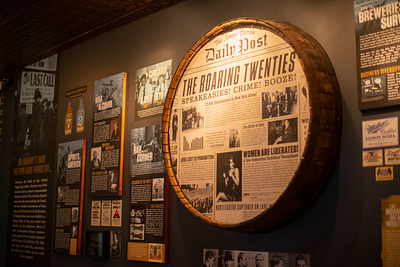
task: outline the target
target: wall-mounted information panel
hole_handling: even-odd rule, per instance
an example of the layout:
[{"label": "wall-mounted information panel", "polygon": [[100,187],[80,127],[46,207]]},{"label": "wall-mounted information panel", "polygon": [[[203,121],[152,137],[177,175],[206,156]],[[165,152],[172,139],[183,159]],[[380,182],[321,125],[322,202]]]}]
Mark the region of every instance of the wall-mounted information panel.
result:
[{"label": "wall-mounted information panel", "polygon": [[172,185],[184,205],[195,215],[215,226],[246,232],[268,231],[280,227],[300,214],[319,193],[327,179],[338,150],[341,130],[341,101],[339,88],[333,68],[325,51],[313,38],[296,27],[284,22],[239,18],[220,24],[202,37],[188,52],[175,73],[168,92],[163,114],[163,145],[165,162]]}]

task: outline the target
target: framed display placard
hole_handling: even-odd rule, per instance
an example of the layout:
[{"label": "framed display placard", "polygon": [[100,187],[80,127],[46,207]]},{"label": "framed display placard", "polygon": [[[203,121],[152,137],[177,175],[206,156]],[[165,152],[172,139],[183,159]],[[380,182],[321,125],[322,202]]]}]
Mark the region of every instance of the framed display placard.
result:
[{"label": "framed display placard", "polygon": [[60,254],[81,255],[82,224],[84,188],[85,161],[86,153],[86,140],[82,139],[58,144],[57,177],[57,199],[56,212],[55,247],[55,251]]},{"label": "framed display placard", "polygon": [[127,74],[123,72],[95,81],[94,86],[93,126],[93,137],[91,149],[91,194],[96,197],[107,196],[122,196],[123,165],[124,147],[125,116],[126,88],[126,80]]},{"label": "framed display placard", "polygon": [[358,104],[359,110],[364,110],[399,105],[400,103],[400,67],[399,63],[400,57],[400,40],[396,38],[399,34],[400,26],[398,20],[399,9],[397,0],[369,0],[357,1],[354,1],[357,66],[357,76]]},{"label": "framed display placard", "polygon": [[326,53],[316,40],[293,25],[284,22],[239,18],[222,23],[204,35],[189,51],[180,64],[171,82],[165,103],[162,126],[164,159],[171,183],[178,196],[190,212],[212,225],[233,230],[249,232],[269,231],[282,226],[300,214],[320,192],[328,177],[339,147],[342,115],[340,91],[334,70]]}]

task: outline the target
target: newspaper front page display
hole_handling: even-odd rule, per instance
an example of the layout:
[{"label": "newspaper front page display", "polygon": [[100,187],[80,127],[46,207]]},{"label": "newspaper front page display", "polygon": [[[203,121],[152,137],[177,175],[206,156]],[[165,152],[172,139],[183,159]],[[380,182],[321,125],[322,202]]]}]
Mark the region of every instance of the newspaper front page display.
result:
[{"label": "newspaper front page display", "polygon": [[357,58],[359,107],[360,110],[396,105],[400,104],[400,88],[399,84],[400,80],[400,67],[399,63],[400,55],[400,22],[399,18],[400,10],[398,0],[354,0],[357,54]]},{"label": "newspaper front page display", "polygon": [[203,215],[218,222],[233,224],[250,220],[269,208],[281,196],[294,175],[301,158],[307,138],[310,115],[308,83],[297,54],[289,44],[275,33],[256,27],[242,26],[217,36],[199,50],[186,69],[178,85],[171,110],[169,136],[171,163],[182,191],[192,206]]},{"label": "newspaper front page display", "polygon": [[128,245],[128,260],[165,263],[167,254],[166,247],[168,229],[167,228],[168,183],[167,182],[163,156],[162,151],[161,124],[151,126],[133,129],[131,131],[131,186],[130,235]]},{"label": "newspaper front page display", "polygon": [[90,155],[91,159],[91,192],[93,196],[122,196],[123,159],[125,116],[126,75],[126,73],[121,73],[99,80],[95,81],[94,88],[93,127],[93,137]]},{"label": "newspaper front page display", "polygon": [[58,144],[58,150],[57,173],[57,200],[56,213],[55,244],[55,250],[57,253],[73,255],[80,255],[81,251],[82,227],[82,222],[84,183],[86,144],[86,140],[79,140]]},{"label": "newspaper front page display", "polygon": [[138,120],[153,117],[162,113],[166,96],[171,80],[172,59],[149,66],[145,67],[136,71],[136,106],[135,119]]}]

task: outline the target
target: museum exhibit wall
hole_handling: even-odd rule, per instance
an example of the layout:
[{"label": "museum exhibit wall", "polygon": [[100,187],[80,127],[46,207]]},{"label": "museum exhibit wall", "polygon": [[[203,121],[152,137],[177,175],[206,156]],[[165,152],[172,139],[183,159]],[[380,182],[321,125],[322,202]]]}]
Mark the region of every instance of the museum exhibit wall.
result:
[{"label": "museum exhibit wall", "polygon": [[[190,213],[182,204],[171,188],[169,202],[169,229],[167,266],[201,266],[204,248],[311,254],[311,266],[381,266],[381,199],[398,193],[399,184],[398,166],[394,167],[394,181],[376,182],[373,168],[362,168],[361,120],[398,116],[399,112],[394,108],[361,113],[357,107],[356,51],[353,1],[347,0],[324,1],[316,0],[297,1],[293,0],[272,1],[206,0],[189,0],[163,11],[107,33],[64,51],[59,54],[57,143],[65,142],[64,119],[68,106],[68,100],[65,96],[66,91],[86,85],[88,90],[82,97],[86,107],[85,131],[79,138],[87,139],[89,152],[92,137],[93,105],[94,81],[122,72],[127,72],[127,115],[125,137],[130,140],[130,129],[161,123],[161,116],[138,121],[134,118],[135,76],[136,70],[172,58],[172,69],[174,73],[182,59],[193,44],[208,31],[220,23],[238,17],[253,17],[261,19],[286,21],[300,28],[315,38],[325,49],[333,64],[341,90],[343,105],[343,129],[339,155],[327,184],[318,197],[307,210],[291,223],[272,232],[259,234],[248,234],[220,229],[205,223]],[[51,266],[155,266],[155,263],[127,261],[127,244],[129,237],[128,221],[130,209],[129,157],[124,157],[123,208],[121,235],[122,250],[120,259],[94,259],[85,255],[85,243],[82,255],[78,256],[61,255],[51,252]],[[83,231],[94,230],[109,230],[109,227],[91,227],[90,222],[90,210],[91,206],[89,168],[86,173],[83,219]],[[7,214],[5,207],[8,202],[7,159],[4,155],[12,149],[8,146],[3,146],[2,154],[1,193],[2,213]],[[1,247],[5,247],[7,219],[4,215],[1,219]],[[1,249],[0,266],[5,260],[5,249]],[[129,152],[130,141],[126,141],[125,148]],[[13,107],[12,100],[8,104],[11,111]]]}]

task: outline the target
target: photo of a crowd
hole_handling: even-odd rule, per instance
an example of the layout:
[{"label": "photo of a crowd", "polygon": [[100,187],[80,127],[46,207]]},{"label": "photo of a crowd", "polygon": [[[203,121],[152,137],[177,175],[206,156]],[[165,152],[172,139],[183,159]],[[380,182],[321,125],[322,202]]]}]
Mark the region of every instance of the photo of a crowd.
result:
[{"label": "photo of a crowd", "polygon": [[189,130],[187,129],[192,129],[203,128],[204,124],[204,117],[199,110],[199,109],[194,106],[182,110],[182,131]]},{"label": "photo of a crowd", "polygon": [[54,133],[57,111],[56,113],[57,106],[53,106],[53,102],[46,98],[42,98],[42,94],[39,88],[36,88],[34,95],[34,103],[21,103],[16,111],[14,125],[14,136],[13,140],[16,145],[14,153],[17,157],[29,156],[33,154],[41,154],[45,152],[46,148],[54,146]]},{"label": "photo of a crowd", "polygon": [[183,192],[189,200],[190,203],[195,209],[204,214],[211,213],[213,212],[213,196],[212,198],[213,190],[213,185],[208,183],[207,183],[203,186],[198,185],[200,184],[192,184],[182,185],[181,187]]},{"label": "photo of a crowd", "polygon": [[285,87],[284,91],[280,91],[276,90],[275,92],[262,92],[262,119],[277,117],[287,115],[294,114],[297,106],[297,86],[290,87]]}]

